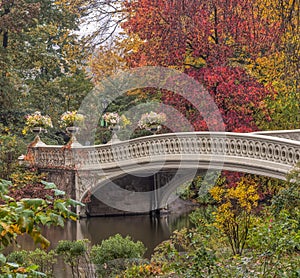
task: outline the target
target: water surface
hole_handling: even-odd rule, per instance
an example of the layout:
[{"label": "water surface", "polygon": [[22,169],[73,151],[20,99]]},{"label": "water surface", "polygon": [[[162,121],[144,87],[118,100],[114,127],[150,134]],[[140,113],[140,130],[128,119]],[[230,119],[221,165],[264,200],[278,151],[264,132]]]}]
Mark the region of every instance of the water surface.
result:
[{"label": "water surface", "polygon": [[[178,214],[173,214],[156,217],[151,217],[148,215],[126,216],[106,217],[95,217],[82,219],[76,222],[71,221],[67,221],[64,228],[58,227],[45,228],[43,233],[51,243],[51,248],[55,248],[59,240],[68,240],[89,239],[92,245],[100,244],[102,240],[109,238],[109,237],[118,233],[124,236],[128,235],[135,241],[139,240],[143,242],[147,249],[145,256],[149,259],[153,252],[154,248],[163,241],[169,238],[173,231],[190,225],[188,214],[177,215]],[[22,249],[33,250],[36,248],[30,238],[26,237],[27,238],[20,238],[19,242]],[[55,275],[56,278],[66,278],[71,277],[69,271],[62,268],[62,264],[58,264],[55,270],[56,274]]]}]

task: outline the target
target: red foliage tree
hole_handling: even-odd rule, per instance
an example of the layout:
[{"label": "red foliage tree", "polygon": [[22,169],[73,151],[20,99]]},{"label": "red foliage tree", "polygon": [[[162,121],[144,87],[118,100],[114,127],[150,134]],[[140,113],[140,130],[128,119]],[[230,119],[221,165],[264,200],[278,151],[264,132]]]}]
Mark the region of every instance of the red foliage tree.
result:
[{"label": "red foliage tree", "polygon": [[[280,26],[259,9],[252,0],[211,0],[207,1],[197,0],[136,0],[125,3],[129,16],[123,27],[128,33],[137,35],[145,42],[140,45],[139,49],[128,56],[127,61],[131,67],[135,67],[149,65],[158,66],[175,67],[191,76],[205,86],[216,104],[223,118],[227,131],[246,132],[258,129],[254,117],[265,97],[273,92],[258,83],[255,79],[250,77],[242,67],[247,58],[255,57],[271,48],[279,39]],[[196,107],[191,108],[188,114],[185,109],[191,105],[184,99],[178,99],[173,92],[164,92],[163,99],[165,103],[174,105],[178,110],[188,117],[195,130],[207,130],[207,119],[201,116],[202,111],[197,111]]]}]

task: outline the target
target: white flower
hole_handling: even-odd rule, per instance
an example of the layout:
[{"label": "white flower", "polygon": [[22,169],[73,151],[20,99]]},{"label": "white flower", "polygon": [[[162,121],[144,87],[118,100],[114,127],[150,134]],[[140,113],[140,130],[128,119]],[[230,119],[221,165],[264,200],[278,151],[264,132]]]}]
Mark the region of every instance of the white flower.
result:
[{"label": "white flower", "polygon": [[108,112],[106,113],[102,116],[102,117],[107,124],[110,125],[114,125],[119,124],[120,120],[120,117],[118,113],[114,112]]},{"label": "white flower", "polygon": [[141,129],[149,127],[152,125],[158,125],[162,124],[166,121],[166,117],[165,113],[158,113],[151,111],[150,113],[146,113],[142,115],[140,120],[138,123],[138,124]]}]

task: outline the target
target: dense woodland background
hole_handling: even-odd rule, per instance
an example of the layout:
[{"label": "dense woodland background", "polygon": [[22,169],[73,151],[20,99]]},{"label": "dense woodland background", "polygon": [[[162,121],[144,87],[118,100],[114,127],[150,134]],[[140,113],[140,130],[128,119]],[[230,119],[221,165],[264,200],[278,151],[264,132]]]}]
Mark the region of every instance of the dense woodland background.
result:
[{"label": "dense woodland background", "polygon": [[[289,129],[298,128],[299,98],[299,1],[295,0],[248,0],[188,1],[181,0],[171,1],[120,1],[116,0],[100,1],[46,1],[5,0],[0,3],[0,91],[1,123],[14,129],[24,121],[23,115],[31,111],[39,110],[57,120],[62,112],[78,108],[83,98],[97,82],[118,71],[146,65],[162,66],[175,68],[192,76],[207,87],[223,115],[227,131],[247,131],[259,129]],[[138,90],[132,93],[135,100],[150,97],[158,98],[165,103],[172,104],[191,120],[196,130],[202,130],[206,127],[200,116],[183,100],[179,100],[170,92],[157,93]]]}]

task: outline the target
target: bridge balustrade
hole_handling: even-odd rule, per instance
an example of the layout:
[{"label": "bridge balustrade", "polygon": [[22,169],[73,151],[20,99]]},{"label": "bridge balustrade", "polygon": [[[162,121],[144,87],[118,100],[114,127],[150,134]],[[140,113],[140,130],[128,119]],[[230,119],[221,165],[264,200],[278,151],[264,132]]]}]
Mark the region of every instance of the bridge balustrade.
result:
[{"label": "bridge balustrade", "polygon": [[225,162],[232,157],[239,158],[242,164],[245,159],[256,161],[272,162],[288,169],[295,165],[300,159],[300,141],[258,134],[248,134],[208,132],[196,132],[194,133],[177,133],[163,134],[145,137],[109,144],[68,148],[61,146],[46,146],[33,148],[34,165],[39,168],[93,169],[110,167],[111,168],[122,162],[131,164],[131,161],[147,162],[149,158],[154,159],[167,161],[171,159],[179,161],[190,156],[191,160],[201,160],[201,156],[224,158]]}]

